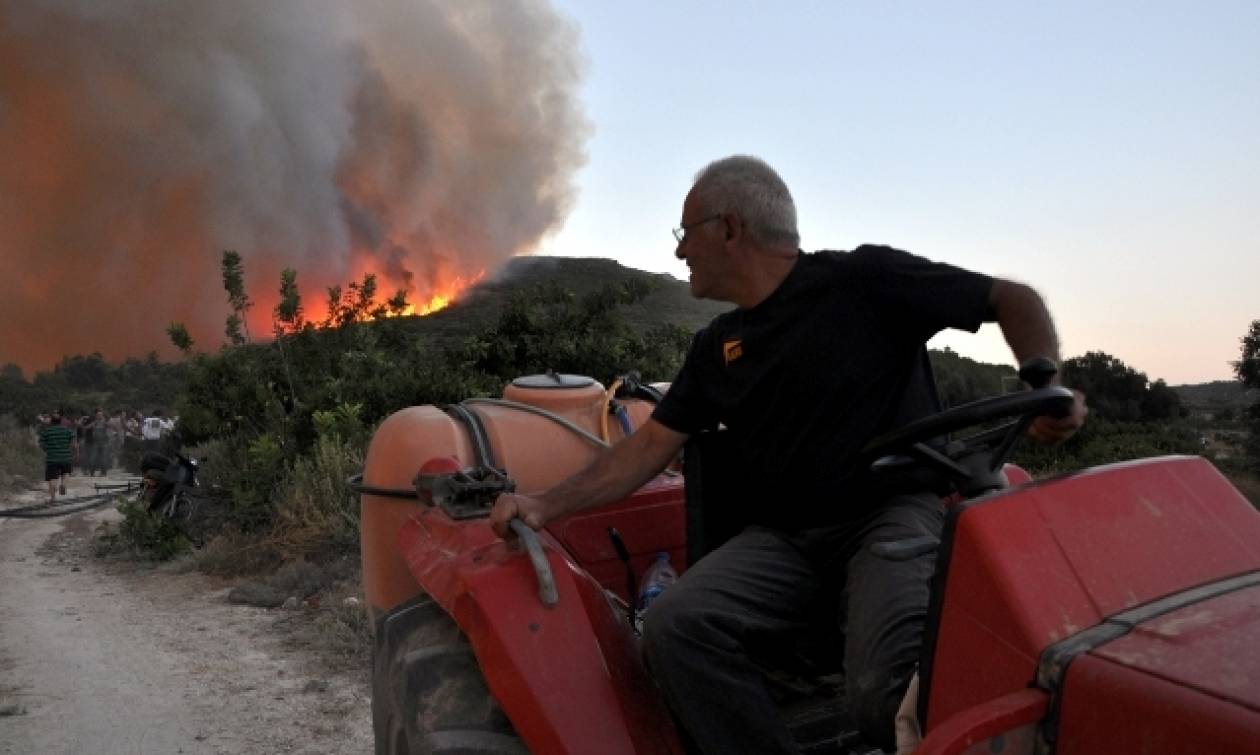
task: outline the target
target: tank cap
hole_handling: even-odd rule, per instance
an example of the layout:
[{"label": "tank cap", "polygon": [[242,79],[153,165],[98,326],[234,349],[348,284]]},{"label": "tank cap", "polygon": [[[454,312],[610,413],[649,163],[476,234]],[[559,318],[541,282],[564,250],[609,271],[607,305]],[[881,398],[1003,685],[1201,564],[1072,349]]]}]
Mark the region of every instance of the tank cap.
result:
[{"label": "tank cap", "polygon": [[571,389],[588,387],[594,384],[594,379],[590,377],[579,375],[556,373],[545,373],[518,377],[511,382],[514,387],[533,389]]}]

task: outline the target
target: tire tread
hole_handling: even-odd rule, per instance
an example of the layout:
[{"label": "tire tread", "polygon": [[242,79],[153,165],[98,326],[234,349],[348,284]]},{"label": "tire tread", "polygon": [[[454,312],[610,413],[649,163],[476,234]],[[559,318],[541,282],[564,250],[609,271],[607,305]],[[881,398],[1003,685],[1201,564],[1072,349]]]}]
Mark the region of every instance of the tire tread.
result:
[{"label": "tire tread", "polygon": [[489,692],[470,645],[453,620],[428,595],[421,595],[390,612],[377,622],[373,651],[373,719],[377,755],[496,755],[527,752],[505,714]]}]

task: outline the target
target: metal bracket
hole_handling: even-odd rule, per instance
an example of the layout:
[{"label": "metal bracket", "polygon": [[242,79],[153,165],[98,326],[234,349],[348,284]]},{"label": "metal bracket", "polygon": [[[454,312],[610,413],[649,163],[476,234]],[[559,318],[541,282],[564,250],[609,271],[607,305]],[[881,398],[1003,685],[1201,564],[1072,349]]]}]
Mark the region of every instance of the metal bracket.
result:
[{"label": "metal bracket", "polygon": [[413,482],[417,494],[420,499],[439,507],[454,519],[459,520],[488,516],[499,494],[514,492],[517,484],[501,470],[485,466],[479,466],[468,470],[462,470],[440,475],[417,475]]}]

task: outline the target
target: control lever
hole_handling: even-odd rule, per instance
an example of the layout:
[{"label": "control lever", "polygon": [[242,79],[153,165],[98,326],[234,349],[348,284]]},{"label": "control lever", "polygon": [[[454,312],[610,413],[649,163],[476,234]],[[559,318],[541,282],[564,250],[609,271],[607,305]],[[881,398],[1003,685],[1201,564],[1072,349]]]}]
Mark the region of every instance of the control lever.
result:
[{"label": "control lever", "polygon": [[479,466],[468,470],[457,470],[439,474],[428,474],[423,470],[412,480],[417,496],[422,501],[439,507],[456,520],[482,517],[487,514],[500,494],[514,492],[517,484],[501,470],[486,466]]},{"label": "control lever", "polygon": [[520,541],[525,548],[535,572],[539,587],[539,597],[543,604],[548,607],[555,606],[558,602],[558,591],[549,562],[543,550],[542,544],[538,534],[518,518],[512,518],[509,523],[509,527],[518,536]]},{"label": "control lever", "polygon": [[622,537],[616,528],[610,526],[607,531],[616,553],[625,566],[627,577],[627,615],[629,626],[633,628],[636,622],[636,606],[638,589],[636,577],[631,563],[628,549]]}]

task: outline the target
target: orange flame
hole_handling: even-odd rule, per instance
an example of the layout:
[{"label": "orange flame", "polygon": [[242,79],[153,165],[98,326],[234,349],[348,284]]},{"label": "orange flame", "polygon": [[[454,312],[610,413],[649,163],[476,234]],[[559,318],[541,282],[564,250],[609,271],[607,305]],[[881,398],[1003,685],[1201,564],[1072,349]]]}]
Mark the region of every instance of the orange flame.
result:
[{"label": "orange flame", "polygon": [[432,314],[446,308],[456,301],[466,290],[482,280],[486,274],[483,269],[470,277],[457,276],[449,281],[435,286],[432,291],[427,302],[417,305],[413,303],[408,305],[398,316],[424,316]]},{"label": "orange flame", "polygon": [[[355,313],[355,317],[372,318],[372,310],[377,310],[376,318],[386,318],[430,315],[450,306],[463,297],[469,289],[484,279],[487,272],[484,268],[469,276],[455,275],[448,278],[449,273],[438,273],[433,276],[434,282],[428,288],[420,302],[409,302],[400,310],[391,306],[391,299],[399,292],[390,289],[388,283],[379,283],[370,308]],[[256,333],[270,333],[273,328],[279,327],[273,315],[278,298],[274,292],[258,292],[250,317],[249,327]],[[326,302],[317,300],[303,305],[303,327],[327,328],[336,326],[330,318]],[[363,280],[363,276],[372,273],[381,278],[370,266],[360,267],[358,276],[352,279],[351,286]],[[348,285],[343,288],[343,307],[347,302],[345,297],[354,297]]]}]

